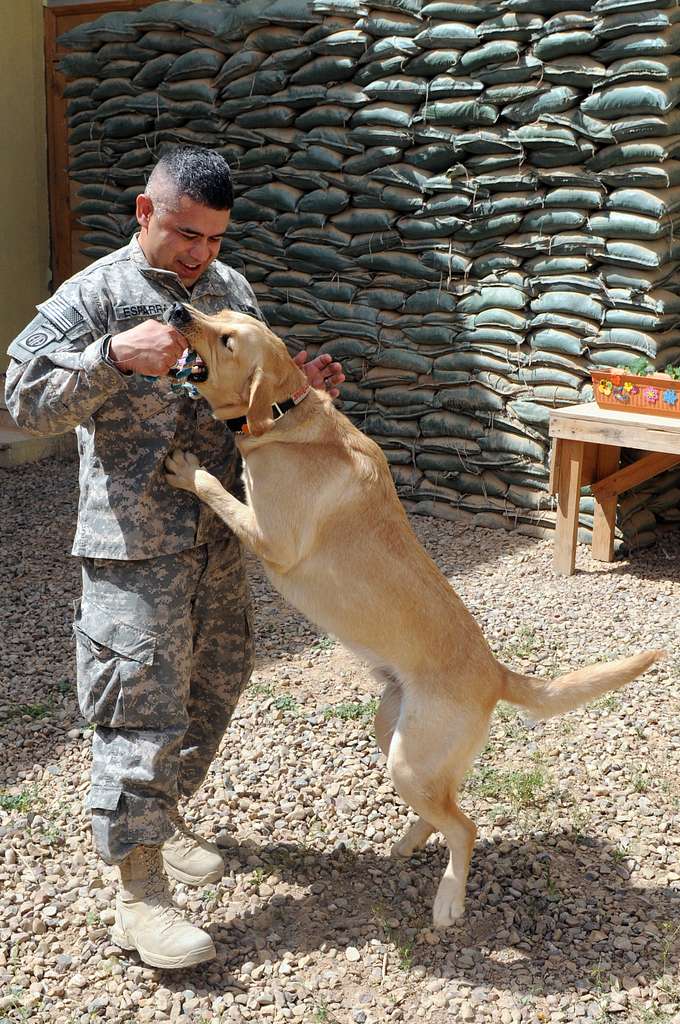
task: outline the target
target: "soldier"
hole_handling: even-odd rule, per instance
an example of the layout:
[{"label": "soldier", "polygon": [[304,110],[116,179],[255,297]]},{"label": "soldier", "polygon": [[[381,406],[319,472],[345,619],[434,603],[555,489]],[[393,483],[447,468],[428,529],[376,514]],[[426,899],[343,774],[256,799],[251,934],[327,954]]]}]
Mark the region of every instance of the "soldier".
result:
[{"label": "soldier", "polygon": [[[217,847],[190,832],[178,809],[178,800],[193,795],[204,779],[252,667],[250,610],[241,549],[227,527],[192,495],[167,485],[163,460],[173,448],[189,449],[229,488],[235,483],[236,461],[233,437],[224,424],[213,419],[206,403],[175,394],[166,375],[187,347],[184,337],[162,320],[164,311],[180,300],[209,313],[228,308],[261,317],[253,291],[241,275],[216,260],[234,202],[229,167],[216,152],[179,146],[160,159],[135,207],[140,230],[128,245],[99,260],[62,285],[9,347],[11,361],[6,380],[6,404],[18,426],[37,434],[54,434],[76,428],[80,461],[80,503],[72,554],[81,556],[83,588],[75,619],[78,697],[83,716],[94,725],[89,803],[94,847],[105,862],[119,867],[120,881],[112,939],[125,949],[136,949],[145,963],[162,968],[183,968],[216,956],[211,936],[184,919],[171,900],[167,876],[198,886],[218,881],[225,867]],[[311,382],[335,395],[343,378],[340,365],[323,356],[306,364],[304,354],[296,358]]]}]

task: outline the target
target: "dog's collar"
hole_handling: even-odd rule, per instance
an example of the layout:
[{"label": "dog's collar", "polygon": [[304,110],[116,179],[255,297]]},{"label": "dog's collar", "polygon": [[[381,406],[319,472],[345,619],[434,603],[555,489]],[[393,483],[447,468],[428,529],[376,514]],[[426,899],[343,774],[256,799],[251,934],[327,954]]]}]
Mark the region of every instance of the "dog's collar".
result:
[{"label": "dog's collar", "polygon": [[[311,391],[311,385],[305,385],[297,391],[289,398],[280,403],[272,403],[272,417],[275,422],[286,413],[303,401]],[[249,430],[246,416],[226,420],[226,425],[233,433],[245,436],[249,435]]]}]

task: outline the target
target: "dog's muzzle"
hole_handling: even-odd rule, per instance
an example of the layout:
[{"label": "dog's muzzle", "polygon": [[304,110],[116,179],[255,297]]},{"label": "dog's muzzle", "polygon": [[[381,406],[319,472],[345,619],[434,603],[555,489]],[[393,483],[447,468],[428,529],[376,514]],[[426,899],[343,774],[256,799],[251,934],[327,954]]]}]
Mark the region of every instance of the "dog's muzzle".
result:
[{"label": "dog's muzzle", "polygon": [[[169,375],[177,381],[185,383],[204,383],[208,378],[208,368],[195,350],[189,346],[176,365],[169,371]],[[165,321],[181,333],[192,323],[193,319],[188,309],[182,303],[174,303],[164,314]]]},{"label": "dog's muzzle", "polygon": [[165,311],[164,316],[165,321],[181,332],[183,328],[188,327],[192,321],[192,317],[190,312],[182,303],[176,302],[169,309]]}]

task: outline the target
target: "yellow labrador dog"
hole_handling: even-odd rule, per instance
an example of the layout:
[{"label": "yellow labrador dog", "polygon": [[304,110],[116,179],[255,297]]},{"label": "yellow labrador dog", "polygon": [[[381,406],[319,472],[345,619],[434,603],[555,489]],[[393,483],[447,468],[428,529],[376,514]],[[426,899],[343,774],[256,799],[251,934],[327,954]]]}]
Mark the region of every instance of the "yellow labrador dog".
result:
[{"label": "yellow labrador dog", "polygon": [[451,854],[434,903],[434,925],[446,928],[463,913],[466,878],[477,828],[458,806],[457,793],[467,769],[485,744],[491,713],[499,700],[509,701],[540,718],[561,714],[628,682],[650,667],[663,652],[650,651],[548,680],[515,673],[497,661],[473,618],[416,538],[396,494],[387,463],[379,446],[353,426],[325,394],[307,387],[305,376],[290,357],[283,342],[256,318],[228,311],[212,317],[178,305],[169,319],[206,364],[198,374],[199,389],[220,421],[244,417],[237,444],[243,457],[247,505],[236,499],[189,453],[175,452],[165,461],[170,484],[193,492],[227,523],[240,540],[261,559],[273,585],[305,615],[367,661],[375,675],[387,685],[376,716],[376,733],[398,794],[420,816],[396,846],[395,853],[409,857],[435,830],[444,834]]}]

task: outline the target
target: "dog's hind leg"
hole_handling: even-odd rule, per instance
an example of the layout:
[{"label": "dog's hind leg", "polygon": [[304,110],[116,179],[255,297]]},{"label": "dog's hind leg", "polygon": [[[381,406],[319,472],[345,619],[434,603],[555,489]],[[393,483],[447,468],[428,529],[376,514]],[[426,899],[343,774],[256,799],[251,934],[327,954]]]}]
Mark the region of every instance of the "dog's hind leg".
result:
[{"label": "dog's hind leg", "polygon": [[[421,721],[410,724],[401,720],[391,742],[389,761],[390,772],[397,792],[421,817],[410,829],[396,849],[407,854],[427,839],[426,828],[442,832],[450,850],[449,861],[435,898],[433,916],[435,927],[442,928],[449,926],[463,914],[466,882],[472,850],[476,836],[476,826],[458,807],[457,792],[465,772],[478,750],[478,743],[463,742],[458,727],[453,735],[450,725],[433,716],[428,722],[428,729],[423,729]],[[479,735],[479,728],[473,731]]]},{"label": "dog's hind leg", "polygon": [[[377,742],[382,752],[388,757],[392,739],[401,712],[402,690],[400,682],[388,669],[373,669],[374,676],[381,682],[387,682],[375,716],[375,733]],[[409,829],[402,839],[392,847],[392,855],[406,858],[423,846],[435,828],[420,817]]]}]

